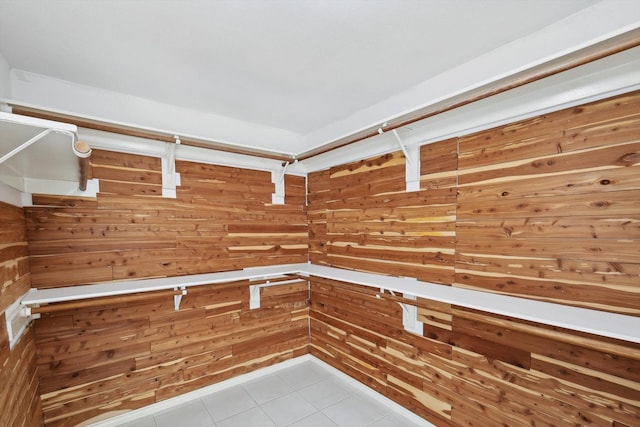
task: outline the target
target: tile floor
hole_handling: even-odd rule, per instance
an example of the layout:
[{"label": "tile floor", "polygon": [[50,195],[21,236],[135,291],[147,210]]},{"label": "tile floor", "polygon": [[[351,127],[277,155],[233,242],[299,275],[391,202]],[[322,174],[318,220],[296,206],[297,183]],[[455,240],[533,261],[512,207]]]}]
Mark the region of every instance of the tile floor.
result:
[{"label": "tile floor", "polygon": [[335,370],[314,359],[310,359],[263,376],[212,393],[166,410],[120,425],[130,427],[276,427],[397,427],[432,426],[426,422],[422,422],[414,416],[412,420],[406,417],[406,411],[384,402],[373,396]]}]

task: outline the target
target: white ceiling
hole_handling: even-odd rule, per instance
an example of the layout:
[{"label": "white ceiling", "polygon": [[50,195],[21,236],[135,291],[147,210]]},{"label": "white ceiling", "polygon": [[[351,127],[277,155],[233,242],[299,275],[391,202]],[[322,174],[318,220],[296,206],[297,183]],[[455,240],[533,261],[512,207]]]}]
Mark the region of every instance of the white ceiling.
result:
[{"label": "white ceiling", "polygon": [[[455,94],[461,90],[495,80],[550,59],[554,48],[558,56],[629,29],[627,20],[638,22],[638,13],[632,20],[625,11],[634,1],[614,0],[346,0],[134,1],[60,0],[14,1],[0,0],[0,52],[12,70],[4,96],[15,102],[92,117],[282,153],[298,154]],[[602,11],[616,11],[620,13],[602,16]]]}]

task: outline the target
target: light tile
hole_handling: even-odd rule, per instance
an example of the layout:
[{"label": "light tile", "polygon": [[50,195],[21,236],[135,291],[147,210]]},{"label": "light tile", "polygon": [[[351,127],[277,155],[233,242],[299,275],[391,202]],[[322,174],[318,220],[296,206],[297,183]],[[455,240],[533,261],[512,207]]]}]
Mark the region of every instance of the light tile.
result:
[{"label": "light tile", "polygon": [[293,392],[269,401],[261,405],[261,407],[279,427],[283,427],[306,417],[316,412],[317,412],[316,408],[304,399],[296,392]]},{"label": "light tile", "polygon": [[294,391],[293,388],[277,375],[270,375],[249,382],[243,385],[244,388],[249,394],[258,404],[262,404],[266,402]]},{"label": "light tile", "polygon": [[174,408],[159,412],[152,416],[119,425],[125,427],[316,427],[401,427],[434,426],[425,421],[421,423],[418,418],[407,417],[407,412],[397,412],[332,370],[312,360],[287,367],[262,377],[217,391]]},{"label": "light tile", "polygon": [[325,415],[321,412],[317,412],[305,418],[290,425],[289,427],[339,427]]},{"label": "light tile", "polygon": [[202,401],[197,400],[192,402],[184,404],[160,413],[155,416],[157,427],[174,427],[178,426],[201,427],[208,427],[214,425],[214,421],[209,414]]},{"label": "light tile", "polygon": [[216,421],[229,417],[257,406],[256,403],[242,386],[238,385],[215,393],[202,398],[204,404],[212,418]]},{"label": "light tile", "polygon": [[318,382],[333,375],[327,370],[315,363],[308,361],[291,367],[278,373],[279,376],[295,389],[298,390]]},{"label": "light tile", "polygon": [[355,389],[351,387],[335,376],[331,374],[328,378],[298,391],[300,395],[317,408],[321,410],[346,398],[354,393]]},{"label": "light tile", "polygon": [[392,413],[369,425],[369,427],[419,427],[419,426],[406,418],[398,414]]},{"label": "light tile", "polygon": [[155,420],[153,416],[149,416],[136,420],[123,424],[122,424],[118,427],[157,427]]},{"label": "light tile", "polygon": [[364,427],[380,419],[389,413],[389,409],[372,399],[359,395],[353,395],[341,401],[324,409],[322,412],[334,422],[341,427]]},{"label": "light tile", "polygon": [[276,427],[276,425],[263,410],[258,407],[256,407],[230,417],[223,420],[217,421],[216,426],[219,427]]}]

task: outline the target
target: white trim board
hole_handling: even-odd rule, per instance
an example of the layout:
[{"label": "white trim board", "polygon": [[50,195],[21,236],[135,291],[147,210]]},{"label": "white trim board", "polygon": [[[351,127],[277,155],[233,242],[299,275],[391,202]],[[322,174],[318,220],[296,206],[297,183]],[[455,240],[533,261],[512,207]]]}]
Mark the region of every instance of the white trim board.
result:
[{"label": "white trim board", "polygon": [[[472,103],[419,121],[398,129],[406,146],[421,145],[490,128],[636,90],[640,87],[640,46],[615,54]],[[287,169],[286,174],[305,176],[309,173],[399,150],[397,144],[391,134],[378,135],[295,162],[295,159],[331,143],[368,128],[364,127],[349,131],[337,139],[321,139],[308,151],[280,153],[291,158],[292,165]],[[273,171],[281,170],[282,161],[262,157],[257,146],[255,155],[240,154],[199,147],[182,146],[176,150],[176,159],[250,169]],[[79,128],[79,136],[93,148],[158,157],[164,156],[166,151],[165,143],[149,139]],[[189,138],[189,132],[159,130],[138,125],[76,114],[49,107],[44,110],[69,114],[114,124]],[[30,108],[44,108],[16,100],[0,100],[14,105]],[[451,99],[447,96],[433,101],[433,106]],[[372,124],[381,127],[393,117]],[[242,144],[231,144],[240,147],[251,149]],[[316,134],[313,139],[320,138]]]},{"label": "white trim board", "polygon": [[89,421],[81,424],[92,427],[114,427],[146,417],[204,397],[210,394],[230,388],[283,370],[296,365],[311,361],[355,388],[361,393],[409,419],[419,426],[428,427],[435,427],[434,425],[393,401],[310,354],[301,356],[288,360],[238,376],[156,403],[103,420],[93,422]]},{"label": "white trim board", "polygon": [[640,317],[607,312],[492,293],[425,282],[412,278],[393,277],[380,274],[368,273],[310,264],[300,263],[251,268],[227,272],[118,282],[38,290],[33,288],[20,302],[26,306],[144,292],[182,288],[242,280],[264,279],[291,274],[319,277],[357,284],[377,289],[383,289],[492,313],[617,339],[640,343]]}]

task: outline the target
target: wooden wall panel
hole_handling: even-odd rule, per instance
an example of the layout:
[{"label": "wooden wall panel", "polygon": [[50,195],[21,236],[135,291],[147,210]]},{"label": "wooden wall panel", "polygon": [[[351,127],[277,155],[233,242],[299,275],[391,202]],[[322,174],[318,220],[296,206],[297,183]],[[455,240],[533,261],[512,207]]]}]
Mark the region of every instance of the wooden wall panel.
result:
[{"label": "wooden wall panel", "polygon": [[45,288],[124,279],[183,275],[239,269],[252,266],[304,262],[308,260],[308,234],[305,199],[306,186],[303,177],[286,176],[286,205],[271,205],[271,195],[274,191],[270,173],[179,161],[175,167],[181,175],[182,185],[177,188],[177,199],[162,198],[160,160],[155,158],[95,150],[91,160],[93,177],[100,180],[100,192],[95,200],[45,196],[35,196],[35,203],[45,205],[26,209],[28,239],[30,244],[32,282],[34,287]]},{"label": "wooden wall panel", "polygon": [[[306,212],[306,187],[304,177],[285,176],[285,205],[270,205],[274,189],[270,173],[179,161],[175,168],[182,176],[176,199],[162,198],[160,159],[95,150],[91,162],[93,177],[100,179],[100,192],[95,199],[43,196],[34,196],[34,203],[43,205],[25,209],[33,287],[47,288],[126,279],[172,276],[223,271],[263,265],[306,262],[308,258],[308,232]],[[129,303],[103,301],[104,305],[52,313],[37,321],[38,366],[46,425],[69,426],[91,418],[139,407],[308,352],[308,331],[307,284],[263,289],[262,309],[248,310],[248,282],[226,286],[207,287],[208,291],[192,290],[175,313],[171,296],[137,298],[131,295]]]},{"label": "wooden wall panel", "polygon": [[309,238],[309,259],[312,263],[322,265],[328,265],[330,264],[327,258],[327,244],[328,240],[327,233],[327,202],[330,196],[330,173],[328,169],[324,171],[310,173],[308,180],[308,216]]},{"label": "wooden wall panel", "polygon": [[71,426],[98,416],[112,415],[159,401],[244,373],[307,353],[309,341],[308,328],[308,282],[262,288],[261,308],[249,310],[248,281],[192,288],[182,301],[180,311],[174,311],[172,296],[147,296],[144,300],[128,302],[107,298],[101,300],[101,305],[57,311],[43,316],[36,324],[37,360],[45,421],[48,426]]},{"label": "wooden wall panel", "polygon": [[[425,281],[638,315],[640,179],[640,93],[632,93],[421,147],[421,191],[405,193],[403,155],[398,152],[310,174],[307,196],[303,179],[286,176],[286,205],[269,205],[273,186],[267,173],[185,162],[176,164],[183,180],[176,200],[160,198],[160,165],[157,159],[100,152],[92,159],[92,174],[100,179],[102,191],[96,199],[38,196],[33,199],[44,206],[25,209],[33,286],[51,287],[128,278],[181,275],[302,261],[379,273],[415,277]],[[311,353],[441,426],[532,425],[640,425],[639,346],[425,300],[416,301],[424,328],[422,337],[402,330],[400,306],[390,294],[377,299],[374,291],[353,285],[314,278],[311,297]],[[68,425],[113,410],[128,410],[309,351],[307,295],[303,288],[264,289],[265,307],[249,312],[246,283],[187,295],[179,312],[174,312],[170,299],[154,299],[71,310],[50,315],[37,322],[38,361],[46,421],[53,425]]]},{"label": "wooden wall panel", "polygon": [[640,300],[637,296],[640,275],[640,92],[635,92],[421,147],[421,192],[404,193],[404,160],[399,152],[345,165],[309,175],[310,260],[332,266],[419,278],[426,281],[640,316]]},{"label": "wooden wall panel", "polygon": [[10,349],[5,317],[5,310],[30,288],[30,280],[24,215],[22,209],[0,202],[0,426],[25,427],[34,427],[41,426],[43,422],[42,406],[38,390],[39,382],[37,372],[36,355],[33,328],[29,327],[14,348]]},{"label": "wooden wall panel", "polygon": [[30,284],[28,249],[25,227],[25,221],[22,209],[0,202],[0,314],[19,297],[29,290]]},{"label": "wooden wall panel", "polygon": [[[309,175],[310,258],[314,262],[339,267],[415,277],[431,282],[640,316],[640,93],[635,92],[422,147],[421,192],[404,194],[404,165],[399,152]],[[389,294],[378,300],[371,290],[314,278],[311,297],[312,353],[440,426],[537,425],[640,426],[640,345],[508,318],[422,299],[415,302],[424,330],[421,337],[402,330],[397,304]],[[425,247],[437,248],[449,263],[436,265]],[[432,246],[424,245],[426,235]]]},{"label": "wooden wall panel", "polygon": [[640,316],[640,299],[638,295],[640,228],[640,93],[632,93],[463,137],[459,143],[460,161],[456,240],[456,286],[460,286]]},{"label": "wooden wall panel", "polygon": [[455,229],[456,140],[450,140],[435,144],[424,150],[421,156],[422,169],[421,190],[416,192],[405,192],[405,163],[403,155],[398,152],[334,168],[328,171],[311,174],[309,180],[310,259],[316,263],[351,269],[387,274],[416,277],[423,280],[450,285],[453,280]]},{"label": "wooden wall panel", "polygon": [[311,353],[439,426],[481,426],[498,425],[521,426],[604,426],[640,424],[640,345],[561,329],[426,300],[418,300],[420,318],[427,321],[422,336],[403,330],[401,307],[390,295],[378,299],[372,289],[325,279],[311,278]]}]

